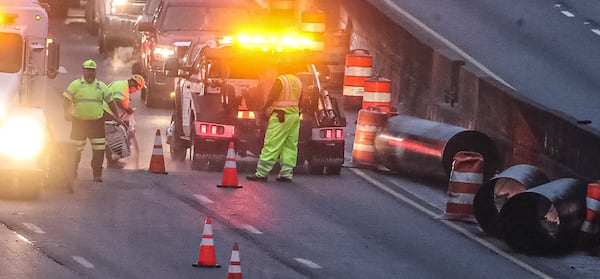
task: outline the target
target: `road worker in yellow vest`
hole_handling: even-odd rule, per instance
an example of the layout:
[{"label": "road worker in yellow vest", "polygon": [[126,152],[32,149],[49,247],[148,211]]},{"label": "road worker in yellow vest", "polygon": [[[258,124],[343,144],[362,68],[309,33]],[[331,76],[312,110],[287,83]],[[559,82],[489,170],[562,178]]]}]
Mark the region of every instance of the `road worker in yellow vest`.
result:
[{"label": "road worker in yellow vest", "polygon": [[276,180],[282,182],[291,182],[297,159],[297,148],[299,135],[300,121],[299,115],[300,111],[299,103],[301,99],[302,88],[302,84],[299,78],[291,74],[285,74],[277,77],[271,89],[264,108],[268,118],[268,126],[265,135],[264,144],[260,155],[255,174],[247,176],[247,180],[267,182],[267,177],[276,162],[279,161],[281,168],[277,176]]},{"label": "road worker in yellow vest", "polygon": [[[104,116],[104,108],[103,104],[107,103],[111,108],[116,110],[116,107],[105,83],[95,78],[97,65],[95,61],[90,59],[83,62],[83,77],[75,80],[71,82],[63,94],[64,98],[63,107],[65,120],[71,121],[71,133],[70,137],[76,149],[74,161],[75,165],[75,171],[74,175],[77,176],[77,171],[81,158],[81,153],[84,149],[87,140],[89,139],[92,150],[92,155],[91,166],[93,173],[93,182],[103,182],[102,175],[102,167],[104,159],[105,145],[105,132],[103,114]],[[120,116],[116,117],[117,122],[121,121]]]},{"label": "road worker in yellow vest", "polygon": [[[122,121],[127,125],[129,138],[135,137],[135,119],[133,115],[135,110],[131,107],[131,103],[130,94],[140,91],[145,87],[145,79],[140,75],[135,74],[128,79],[115,81],[108,85],[109,94],[110,92],[117,108],[116,112],[105,107],[110,115],[108,116],[109,120],[114,120],[114,115],[117,114],[121,117]],[[125,167],[118,160],[112,158],[110,149],[106,149],[107,168],[119,169]]]}]

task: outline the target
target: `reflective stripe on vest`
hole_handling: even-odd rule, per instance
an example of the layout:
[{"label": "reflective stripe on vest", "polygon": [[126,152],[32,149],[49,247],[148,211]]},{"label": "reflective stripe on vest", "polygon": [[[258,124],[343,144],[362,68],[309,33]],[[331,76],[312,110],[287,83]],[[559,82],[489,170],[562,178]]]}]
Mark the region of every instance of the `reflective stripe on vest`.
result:
[{"label": "reflective stripe on vest", "polygon": [[280,92],[284,94],[279,94],[278,99],[273,103],[272,107],[277,108],[283,108],[298,107],[299,97],[302,85],[300,80],[296,76],[287,74],[289,75],[281,75],[277,78],[282,82],[282,92]]}]

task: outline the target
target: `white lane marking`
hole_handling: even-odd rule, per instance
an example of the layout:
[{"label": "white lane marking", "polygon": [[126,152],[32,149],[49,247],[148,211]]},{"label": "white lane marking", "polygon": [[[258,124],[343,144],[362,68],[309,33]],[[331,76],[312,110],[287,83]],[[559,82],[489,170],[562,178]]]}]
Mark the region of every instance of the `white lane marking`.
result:
[{"label": "white lane marking", "polygon": [[516,89],[509,84],[486,67],[470,56],[444,37],[437,33],[429,27],[404,10],[398,6],[391,0],[383,0],[388,6],[392,8],[406,18],[416,25],[435,37],[448,47],[455,51],[465,59],[477,67],[485,73],[500,82],[504,85],[516,91]]},{"label": "white lane marking", "polygon": [[205,196],[200,194],[194,194],[193,196],[197,198],[201,203],[206,204],[210,204],[215,203],[212,200]]},{"label": "white lane marking", "polygon": [[244,225],[243,228],[244,229],[250,232],[250,233],[257,234],[263,234],[263,232],[262,232],[256,228],[250,225]]},{"label": "white lane marking", "polygon": [[590,30],[597,35],[600,35],[600,29],[595,28],[593,29]]},{"label": "white lane marking", "polygon": [[575,15],[569,11],[565,10],[562,10],[561,13],[566,16],[569,17],[575,17]]},{"label": "white lane marking", "polygon": [[32,231],[39,234],[45,234],[45,232],[39,227],[34,224],[30,223],[23,223],[24,226],[31,231]]},{"label": "white lane marking", "polygon": [[95,268],[95,267],[92,263],[88,261],[84,258],[79,256],[72,256],[73,260],[77,262],[83,266],[89,269]]},{"label": "white lane marking", "polygon": [[321,266],[307,259],[299,258],[293,258],[297,261],[309,267],[309,268],[318,269],[322,268]]},{"label": "white lane marking", "polygon": [[[545,279],[551,279],[552,277],[533,267],[505,252],[485,240],[478,237],[467,230],[449,220],[440,219],[444,224],[467,237],[475,241],[517,265],[538,276]],[[411,200],[407,197],[391,189],[382,183],[376,180],[361,170],[353,168],[348,169],[367,181],[377,187],[398,199],[405,202],[426,214],[437,219],[438,214],[430,210]]]}]

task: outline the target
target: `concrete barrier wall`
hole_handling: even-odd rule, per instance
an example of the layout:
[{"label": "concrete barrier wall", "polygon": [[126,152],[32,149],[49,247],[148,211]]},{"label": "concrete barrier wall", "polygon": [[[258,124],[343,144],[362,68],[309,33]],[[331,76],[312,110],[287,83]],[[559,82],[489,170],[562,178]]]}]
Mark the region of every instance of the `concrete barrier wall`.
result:
[{"label": "concrete barrier wall", "polygon": [[314,3],[322,4],[327,13],[335,16],[335,20],[328,20],[328,24],[337,25],[331,29],[341,28],[350,33],[350,48],[367,49],[373,56],[373,72],[391,80],[392,105],[398,109],[399,113],[478,130],[490,136],[498,145],[504,166],[519,164],[531,164],[541,169],[552,178],[572,176],[593,180],[600,178],[600,169],[596,158],[600,158],[600,135],[579,124],[574,120],[537,105],[518,93],[497,82],[469,64],[463,65],[460,57],[409,22],[394,15],[388,15],[379,0],[359,1],[321,0]]}]

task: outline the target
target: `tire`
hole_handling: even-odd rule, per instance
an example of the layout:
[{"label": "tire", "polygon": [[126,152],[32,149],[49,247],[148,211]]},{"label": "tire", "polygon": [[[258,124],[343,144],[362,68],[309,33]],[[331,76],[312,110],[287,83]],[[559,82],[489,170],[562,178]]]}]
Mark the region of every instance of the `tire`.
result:
[{"label": "tire", "polygon": [[322,165],[316,165],[309,163],[309,173],[312,174],[320,175],[323,174],[324,168],[324,166]]},{"label": "tire", "polygon": [[224,169],[224,165],[225,161],[221,160],[209,160],[208,163],[208,169],[211,171],[221,171]]},{"label": "tire", "polygon": [[98,28],[99,28],[98,24],[95,20],[95,0],[87,0],[86,8],[85,13],[86,25],[86,29],[88,33],[94,36],[98,35]]},{"label": "tire", "polygon": [[[196,135],[194,126],[191,126],[190,137],[191,138],[190,143],[190,149],[191,165],[191,169],[194,170],[203,170],[207,169],[209,162],[207,159],[196,158],[194,148]],[[192,123],[196,120],[192,119]]]},{"label": "tire", "polygon": [[170,149],[171,159],[175,161],[179,161],[180,162],[185,160],[187,153],[188,148],[185,142],[177,137],[176,135],[175,137],[172,144],[170,144]]},{"label": "tire", "polygon": [[106,57],[110,55],[115,49],[115,45],[114,44],[111,40],[107,39],[104,31],[100,28],[99,34],[98,35],[98,39],[99,47],[98,49],[100,54],[101,54]]},{"label": "tire", "polygon": [[146,90],[144,101],[145,105],[150,108],[156,108],[159,106],[159,102],[156,97],[154,97],[152,93],[154,91],[150,90]]},{"label": "tire", "polygon": [[327,166],[325,169],[325,173],[328,175],[340,175],[341,170],[342,166]]}]

